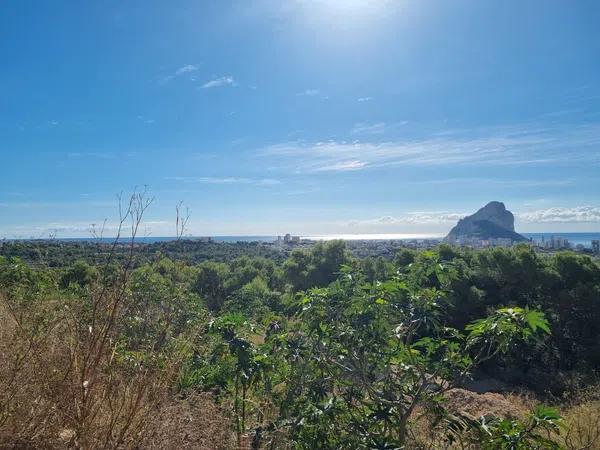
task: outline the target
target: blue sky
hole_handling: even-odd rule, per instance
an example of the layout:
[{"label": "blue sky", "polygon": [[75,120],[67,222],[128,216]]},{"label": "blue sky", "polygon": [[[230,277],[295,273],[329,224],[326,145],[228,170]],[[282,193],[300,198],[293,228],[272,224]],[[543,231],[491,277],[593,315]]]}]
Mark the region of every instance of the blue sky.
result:
[{"label": "blue sky", "polygon": [[458,218],[493,200],[501,200],[516,214],[518,231],[600,231],[600,4],[596,1],[363,0],[95,1],[90,2],[21,0],[3,3],[0,15],[0,151],[3,171],[0,180],[0,237],[30,237],[56,232],[59,237],[88,235],[89,225],[107,220],[109,234],[116,221],[116,194],[147,184],[155,200],[146,218],[148,232],[155,236],[174,234],[175,205],[181,200],[191,209],[190,232],[197,235],[376,233],[446,232]]}]

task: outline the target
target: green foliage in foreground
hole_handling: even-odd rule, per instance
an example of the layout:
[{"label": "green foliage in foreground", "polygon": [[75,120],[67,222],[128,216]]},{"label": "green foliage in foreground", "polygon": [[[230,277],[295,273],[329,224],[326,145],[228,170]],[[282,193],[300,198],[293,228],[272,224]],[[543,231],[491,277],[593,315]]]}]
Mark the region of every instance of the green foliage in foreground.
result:
[{"label": "green foliage in foreground", "polygon": [[[210,329],[219,337],[210,354],[211,365],[199,369],[207,376],[211,366],[223,364],[230,369],[228,383],[218,386],[232,396],[238,433],[248,432],[247,424],[253,421],[255,436],[274,440],[275,431],[284,432],[296,448],[404,448],[416,410],[446,425],[450,439],[460,439],[459,433],[452,435],[453,413],[445,408],[443,394],[466,378],[477,365],[486,360],[515,348],[520,343],[541,338],[549,333],[548,323],[541,312],[516,307],[501,309],[486,318],[473,323],[462,332],[444,324],[443,307],[448,295],[443,289],[421,287],[414,275],[424,271],[441,281],[446,279],[446,269],[439,263],[431,273],[424,267],[414,268],[408,275],[400,275],[382,283],[368,283],[362,273],[344,267],[340,279],[327,288],[313,289],[298,295],[288,305],[288,316],[285,321],[272,321],[264,331],[264,343],[253,344],[252,336],[258,333],[240,316],[224,316],[214,322]],[[459,427],[462,433],[468,428],[478,431],[486,424],[462,420]],[[488,425],[489,436],[480,433],[479,438],[491,442],[498,437]],[[204,377],[202,388],[215,388],[210,377]],[[536,438],[533,433],[523,434],[521,441],[529,442]],[[268,399],[268,405],[256,406],[259,399]],[[508,426],[502,422],[494,423],[497,429]],[[264,410],[272,411],[266,418]]]},{"label": "green foliage in foreground", "polygon": [[538,406],[533,411],[527,421],[489,419],[482,417],[478,423],[476,428],[479,434],[477,439],[481,444],[482,450],[527,450],[532,449],[557,450],[561,448],[559,444],[549,438],[553,433],[558,434],[560,430],[561,418],[554,409],[543,406]]},{"label": "green foliage in foreground", "polygon": [[[209,261],[194,265],[155,254],[150,263],[133,265],[129,274],[117,264],[94,267],[82,261],[60,269],[32,268],[17,258],[0,258],[0,294],[28,310],[41,331],[51,319],[46,304],[58,311],[74,310],[83,335],[88,331],[89,300],[116,286],[127,301],[121,309],[115,359],[159,366],[174,348],[182,364],[174,388],[181,394],[205,389],[216,393],[223,405],[230,405],[238,438],[251,433],[256,445],[291,446],[295,448],[406,448],[419,419],[440,432],[447,443],[477,443],[484,449],[558,448],[548,436],[559,431],[560,418],[552,409],[538,408],[524,421],[487,417],[472,419],[452,410],[444,394],[470,377],[475,369],[521,372],[539,381],[567,370],[591,376],[600,368],[600,266],[590,258],[567,253],[544,258],[526,247],[464,252],[443,245],[435,251],[416,252],[401,250],[392,261],[381,258],[353,259],[341,242],[331,242],[306,251],[294,251],[284,263],[260,257],[241,257],[228,262]],[[557,384],[548,386],[557,395],[565,388]]]}]

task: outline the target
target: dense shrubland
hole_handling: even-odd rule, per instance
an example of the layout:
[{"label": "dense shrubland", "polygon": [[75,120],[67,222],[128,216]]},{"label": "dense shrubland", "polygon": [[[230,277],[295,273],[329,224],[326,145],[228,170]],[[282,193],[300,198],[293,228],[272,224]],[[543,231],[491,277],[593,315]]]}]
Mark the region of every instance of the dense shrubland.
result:
[{"label": "dense shrubland", "polygon": [[[7,258],[18,257],[30,265],[38,267],[63,267],[73,264],[78,261],[96,266],[105,264],[109,261],[123,262],[128,259],[130,247],[130,240],[122,238],[118,245],[114,246],[112,240],[107,238],[86,240],[60,240],[56,239],[24,240],[0,240],[0,255]],[[184,261],[190,264],[197,264],[204,261],[229,262],[241,256],[262,257],[279,262],[283,262],[290,252],[290,248],[275,248],[263,245],[258,242],[232,242],[228,243],[214,242],[203,242],[196,240],[177,240],[146,243],[139,240],[135,242],[137,264],[151,263],[158,252],[171,259]]]},{"label": "dense shrubland", "polygon": [[[432,251],[399,250],[394,259],[351,257],[343,242],[332,242],[292,252],[287,259],[241,254],[195,263],[156,252],[139,254],[135,246],[120,248],[117,257],[93,255],[95,247],[76,248],[77,257],[61,265],[48,246],[41,249],[52,265],[31,265],[16,257],[0,257],[0,446],[104,448],[371,448],[594,449],[600,447],[598,394],[593,390],[600,368],[600,265],[589,257],[568,253],[540,256],[527,246],[479,251],[462,251],[443,245]],[[533,400],[508,412],[470,409],[456,401],[472,379],[494,375],[518,391],[526,388]]]}]

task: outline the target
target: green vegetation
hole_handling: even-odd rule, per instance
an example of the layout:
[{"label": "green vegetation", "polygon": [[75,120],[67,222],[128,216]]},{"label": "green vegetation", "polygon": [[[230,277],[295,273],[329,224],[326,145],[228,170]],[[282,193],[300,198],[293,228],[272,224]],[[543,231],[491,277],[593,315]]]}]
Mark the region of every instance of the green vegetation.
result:
[{"label": "green vegetation", "polygon": [[[39,267],[63,267],[71,265],[77,261],[84,261],[91,265],[99,265],[106,264],[108,260],[122,262],[128,259],[130,247],[128,239],[123,239],[115,247],[110,239],[97,239],[93,241],[86,240],[78,241],[42,240],[18,241],[0,241],[0,255],[8,258],[17,257],[31,265]],[[150,243],[135,243],[136,257],[135,264],[151,263],[158,253],[171,259],[184,261],[190,264],[197,264],[204,261],[223,262],[229,262],[241,256],[264,257],[281,263],[287,256],[287,250],[279,251],[256,242],[217,243],[185,240]]]},{"label": "green vegetation", "polygon": [[[285,258],[248,245],[244,254],[228,243],[215,253],[228,257],[178,258],[195,244],[180,240],[158,248],[123,246],[114,251],[88,244],[20,243],[19,251],[29,262],[14,256],[0,256],[0,446],[107,448],[159,447],[176,442],[167,412],[199,401],[211,403],[230,441],[219,430],[222,448],[348,448],[401,449],[438,448],[507,449],[598,448],[597,397],[577,402],[574,394],[597,383],[600,366],[600,265],[589,257],[570,253],[540,256],[527,246],[479,251],[461,251],[445,245],[429,251],[400,250],[393,259],[353,257],[341,241],[318,244],[308,250],[294,250]],[[491,373],[516,389],[528,388],[538,399],[528,413],[499,415],[489,411],[469,412],[453,403],[451,392]],[[13,243],[3,253],[17,253]]]}]

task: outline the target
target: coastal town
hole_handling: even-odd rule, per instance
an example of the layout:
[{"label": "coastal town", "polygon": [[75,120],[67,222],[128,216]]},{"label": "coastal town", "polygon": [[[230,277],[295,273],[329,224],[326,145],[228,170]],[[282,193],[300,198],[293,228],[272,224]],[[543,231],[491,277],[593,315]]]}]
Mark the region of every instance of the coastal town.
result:
[{"label": "coastal town", "polygon": [[[514,215],[500,202],[492,201],[470,216],[465,217],[459,220],[456,226],[452,228],[446,237],[442,239],[364,239],[348,240],[347,245],[356,256],[362,257],[371,256],[392,257],[400,247],[415,250],[434,248],[442,242],[462,248],[481,249],[496,247],[507,248],[517,244],[529,245],[541,252],[551,252],[565,250],[570,250],[590,254],[600,255],[600,239],[592,239],[588,247],[582,243],[571,243],[567,237],[551,234],[547,236],[543,234],[537,239],[517,233],[514,226]],[[301,247],[310,247],[316,242],[311,239],[305,239],[289,233],[279,237],[271,244],[277,248]]]},{"label": "coastal town", "polygon": [[[549,235],[548,237],[542,236],[541,240],[516,241],[506,238],[479,239],[475,238],[458,240],[450,243],[451,245],[463,248],[480,249],[499,247],[507,248],[517,244],[532,246],[538,252],[551,252],[568,250],[600,256],[600,240],[591,240],[591,247],[580,244],[573,244],[567,238],[557,235]],[[421,250],[434,248],[444,241],[440,239],[382,239],[378,240],[350,240],[346,241],[349,249],[358,257],[379,256],[392,258],[398,249],[404,248],[414,250]],[[311,248],[316,241],[295,236],[293,240],[276,239],[276,241],[263,243],[265,245],[281,249],[300,248]]]}]

